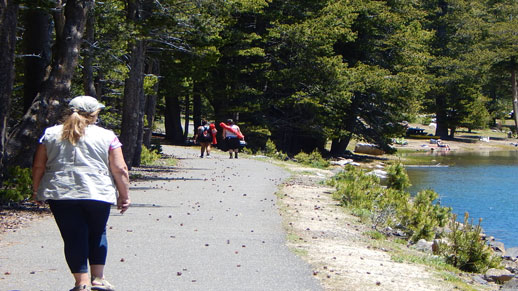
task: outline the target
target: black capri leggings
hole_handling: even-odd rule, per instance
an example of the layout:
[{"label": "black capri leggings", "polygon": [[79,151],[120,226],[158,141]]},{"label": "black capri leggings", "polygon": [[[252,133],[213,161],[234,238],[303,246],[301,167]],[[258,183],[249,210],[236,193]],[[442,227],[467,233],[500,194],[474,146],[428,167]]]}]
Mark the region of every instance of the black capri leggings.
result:
[{"label": "black capri leggings", "polygon": [[59,229],[64,242],[64,252],[67,263],[72,273],[88,273],[88,265],[87,260],[91,264],[105,265],[107,253],[106,225],[109,217],[111,204],[106,202],[91,200],[49,200],[49,205]]}]

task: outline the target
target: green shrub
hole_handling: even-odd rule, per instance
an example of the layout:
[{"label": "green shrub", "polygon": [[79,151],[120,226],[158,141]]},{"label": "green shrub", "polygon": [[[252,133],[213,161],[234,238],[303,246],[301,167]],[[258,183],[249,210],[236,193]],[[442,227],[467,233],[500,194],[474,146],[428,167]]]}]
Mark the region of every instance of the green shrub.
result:
[{"label": "green shrub", "polygon": [[252,149],[252,151],[257,151],[264,148],[271,134],[271,133],[266,127],[248,125],[244,127],[244,133],[248,148]]},{"label": "green shrub", "polygon": [[278,152],[274,155],[274,159],[275,158],[279,160],[285,161],[289,160],[289,156],[286,153],[282,152]]},{"label": "green shrub", "polygon": [[408,206],[410,199],[410,193],[395,189],[386,188],[383,193],[375,198],[372,215],[373,227],[378,230],[387,226],[393,227],[399,227],[401,224],[401,219],[405,216],[404,214]]},{"label": "green shrub", "polygon": [[318,168],[325,168],[329,166],[330,165],[329,161],[325,160],[317,149],[315,149],[312,153],[308,154],[307,153],[301,152],[294,157],[296,161],[305,165],[306,165]]},{"label": "green shrub", "polygon": [[439,228],[444,226],[451,214],[451,209],[433,203],[438,198],[438,194],[431,190],[420,191],[415,198],[411,200],[410,193],[402,190],[407,183],[405,183],[406,172],[401,171],[402,167],[394,166],[392,171],[404,179],[394,179],[394,188],[385,188],[381,186],[379,178],[353,166],[348,164],[345,169],[326,182],[329,185],[335,187],[333,198],[339,201],[341,205],[355,209],[365,209],[370,212],[370,216],[374,229],[380,230],[388,226],[401,229],[413,241],[417,241],[422,238],[429,240],[434,238]]},{"label": "green shrub", "polygon": [[268,139],[266,142],[265,147],[263,151],[264,155],[265,155],[272,158],[285,161],[289,159],[288,155],[287,154],[283,152],[279,152],[275,144],[272,140]]},{"label": "green shrub", "polygon": [[32,173],[30,168],[22,168],[17,166],[9,168],[5,181],[3,183],[3,187],[0,191],[0,200],[2,203],[19,202],[29,199],[32,195]]},{"label": "green shrub", "polygon": [[309,155],[310,164],[313,166],[320,168],[326,168],[330,166],[330,162],[322,157],[321,153],[316,149]]},{"label": "green shrub", "polygon": [[378,231],[372,230],[373,231],[368,231],[364,234],[370,237],[372,239],[376,240],[380,240],[385,239],[385,235],[382,233]]},{"label": "green shrub", "polygon": [[326,184],[333,187],[339,187],[340,184],[349,182],[350,181],[354,181],[356,176],[360,174],[360,170],[356,169],[353,165],[347,164],[344,169],[336,174],[332,177],[326,181]]},{"label": "green shrub", "polygon": [[274,142],[270,139],[269,138],[266,142],[265,147],[263,152],[266,156],[273,157],[277,152],[277,148]]},{"label": "green shrub", "polygon": [[397,163],[391,165],[387,167],[388,185],[386,185],[390,188],[393,188],[399,190],[404,190],[411,186],[410,181],[410,180],[402,163]]},{"label": "green shrub", "polygon": [[447,242],[440,243],[436,253],[445,257],[446,261],[459,269],[470,272],[484,272],[490,268],[498,268],[502,259],[495,255],[490,247],[482,240],[480,235],[482,230],[481,225],[481,218],[477,225],[473,227],[473,221],[469,222],[469,214],[465,212],[464,219],[464,223],[462,224],[456,221],[456,215],[453,215],[449,224],[451,231],[447,236]]},{"label": "green shrub", "polygon": [[153,165],[161,156],[160,154],[153,150],[149,150],[147,147],[143,146],[142,145],[141,160],[141,164],[146,166]]},{"label": "green shrub", "polygon": [[351,214],[359,218],[362,223],[366,223],[370,222],[371,212],[370,210],[359,208],[354,208],[351,210]]},{"label": "green shrub", "polygon": [[383,188],[381,187],[379,178],[373,175],[367,175],[364,171],[354,168],[354,166],[348,165],[344,171],[342,171],[333,177],[329,182],[330,186],[335,186],[336,190],[333,194],[333,198],[339,201],[341,205],[353,208],[363,208],[372,211],[375,198],[383,192]]},{"label": "green shrub", "polygon": [[451,214],[451,208],[443,207],[438,204],[434,204],[434,202],[439,196],[434,190],[424,190],[417,193],[416,197],[413,200],[408,206],[410,206],[403,213],[401,219],[402,224],[405,228],[405,232],[409,235],[411,241],[415,242],[421,239],[429,240],[433,239],[438,228],[444,226]]},{"label": "green shrub", "polygon": [[309,154],[308,154],[304,152],[301,152],[294,156],[295,161],[302,164],[306,164],[306,165],[310,164],[310,159]]},{"label": "green shrub", "polygon": [[396,239],[391,240],[395,243],[403,245],[407,245],[408,242],[406,240],[399,238],[394,238]]},{"label": "green shrub", "polygon": [[243,147],[240,151],[245,154],[253,155],[254,153],[253,149],[252,149],[248,147]]}]

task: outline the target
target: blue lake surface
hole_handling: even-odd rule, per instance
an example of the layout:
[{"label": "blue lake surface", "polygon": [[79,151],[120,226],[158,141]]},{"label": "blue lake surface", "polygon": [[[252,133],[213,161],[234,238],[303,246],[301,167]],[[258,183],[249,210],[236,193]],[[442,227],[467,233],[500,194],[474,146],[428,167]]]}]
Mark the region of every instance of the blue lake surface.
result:
[{"label": "blue lake surface", "polygon": [[505,244],[506,248],[518,246],[518,151],[510,151],[508,152],[464,153],[458,154],[451,152],[445,155],[438,155],[429,157],[434,166],[407,166],[407,171],[413,187],[408,190],[413,194],[424,189],[432,189],[439,193],[441,205],[453,208],[453,212],[458,215],[459,221],[463,221],[464,213],[468,212],[474,223],[478,223],[478,219],[482,218],[482,227],[485,233],[494,237]]}]

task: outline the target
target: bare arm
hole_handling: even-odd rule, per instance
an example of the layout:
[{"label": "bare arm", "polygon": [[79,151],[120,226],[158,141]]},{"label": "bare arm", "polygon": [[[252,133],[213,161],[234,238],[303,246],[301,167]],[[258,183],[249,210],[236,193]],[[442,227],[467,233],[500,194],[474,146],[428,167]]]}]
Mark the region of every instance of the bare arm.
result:
[{"label": "bare arm", "polygon": [[46,147],[42,144],[39,144],[36,150],[33,161],[32,171],[32,175],[33,185],[32,184],[33,192],[32,198],[36,203],[41,204],[37,200],[37,191],[40,184],[42,178],[45,172],[47,159]]},{"label": "bare arm", "polygon": [[119,193],[117,201],[117,206],[121,213],[123,213],[127,210],[130,205],[129,190],[129,174],[128,169],[123,156],[122,150],[120,147],[109,151],[109,155],[110,171],[113,176],[115,181],[116,187]]}]

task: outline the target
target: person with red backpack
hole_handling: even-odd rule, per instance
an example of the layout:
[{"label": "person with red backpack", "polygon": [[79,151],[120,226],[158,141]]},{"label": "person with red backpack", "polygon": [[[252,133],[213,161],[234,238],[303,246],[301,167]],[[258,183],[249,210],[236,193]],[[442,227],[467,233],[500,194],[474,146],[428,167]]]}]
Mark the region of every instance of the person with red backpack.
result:
[{"label": "person with red backpack", "polygon": [[212,141],[213,143],[213,137],[212,130],[210,126],[206,120],[202,120],[201,124],[198,128],[197,130],[194,138],[196,142],[200,144],[201,148],[201,153],[200,158],[203,158],[206,151],[206,157],[210,156],[210,145]]}]

